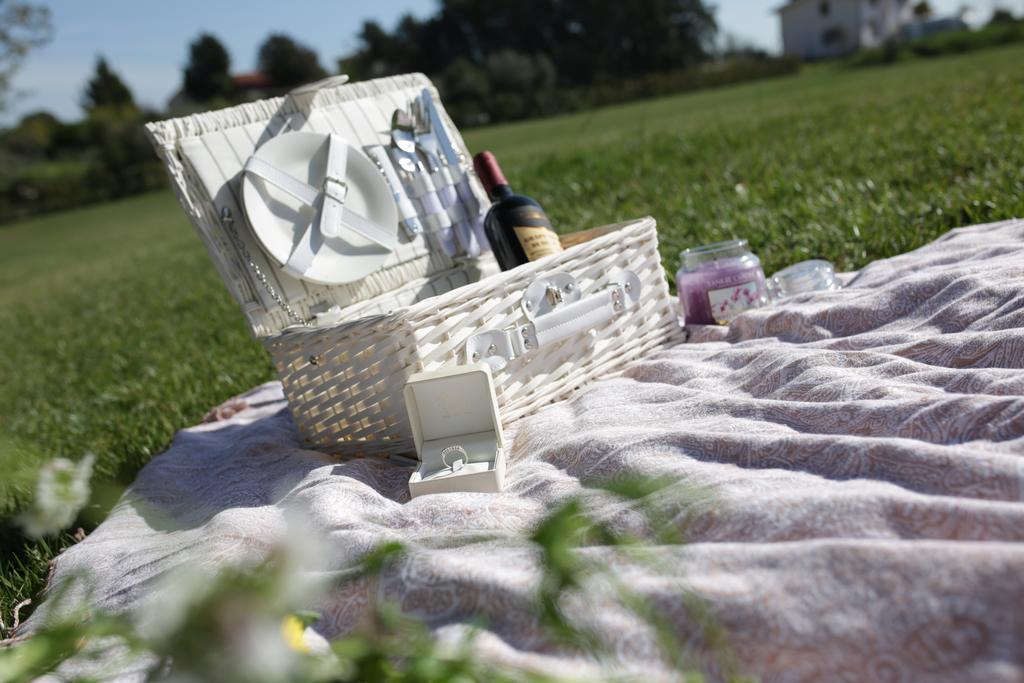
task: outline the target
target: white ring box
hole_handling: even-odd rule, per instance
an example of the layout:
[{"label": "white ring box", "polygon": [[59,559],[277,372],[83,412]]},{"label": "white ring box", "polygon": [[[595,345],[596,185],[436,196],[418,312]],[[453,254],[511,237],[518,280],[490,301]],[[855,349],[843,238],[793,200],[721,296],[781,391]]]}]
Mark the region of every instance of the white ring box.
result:
[{"label": "white ring box", "polygon": [[[490,367],[484,363],[448,366],[436,371],[421,372],[411,376],[404,386],[404,396],[420,465],[408,481],[412,498],[427,494],[457,492],[499,492],[503,488],[505,469],[504,443],[499,412]],[[464,460],[456,448],[449,452],[448,463],[443,462],[442,451],[455,445],[466,451],[466,463],[460,467],[451,467],[455,462]]]}]

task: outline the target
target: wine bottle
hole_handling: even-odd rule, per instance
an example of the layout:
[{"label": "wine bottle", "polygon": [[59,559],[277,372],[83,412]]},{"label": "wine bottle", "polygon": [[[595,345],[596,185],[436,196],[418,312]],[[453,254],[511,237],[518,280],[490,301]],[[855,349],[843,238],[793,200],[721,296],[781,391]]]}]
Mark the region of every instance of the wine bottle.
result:
[{"label": "wine bottle", "polygon": [[506,180],[494,155],[488,151],[483,151],[474,156],[475,170],[493,203],[484,219],[484,230],[501,270],[509,270],[532,260],[563,251],[559,239],[542,207],[532,198],[514,193]]}]

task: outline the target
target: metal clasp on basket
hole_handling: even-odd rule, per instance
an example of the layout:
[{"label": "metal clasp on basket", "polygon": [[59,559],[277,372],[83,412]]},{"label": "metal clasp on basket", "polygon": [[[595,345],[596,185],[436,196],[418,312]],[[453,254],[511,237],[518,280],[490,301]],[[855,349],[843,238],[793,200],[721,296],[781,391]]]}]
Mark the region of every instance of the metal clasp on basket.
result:
[{"label": "metal clasp on basket", "polygon": [[584,297],[574,277],[566,273],[552,273],[536,278],[524,291],[521,307],[529,323],[503,329],[482,331],[470,337],[466,343],[466,354],[468,362],[486,362],[496,371],[503,369],[510,361],[568,337],[603,325],[638,304],[642,284],[635,273],[625,270],[613,272],[606,287]]},{"label": "metal clasp on basket", "polygon": [[568,273],[555,272],[537,278],[524,290],[521,307],[527,318],[531,320],[550,312],[559,306],[576,302],[581,298],[581,293],[574,277]]}]

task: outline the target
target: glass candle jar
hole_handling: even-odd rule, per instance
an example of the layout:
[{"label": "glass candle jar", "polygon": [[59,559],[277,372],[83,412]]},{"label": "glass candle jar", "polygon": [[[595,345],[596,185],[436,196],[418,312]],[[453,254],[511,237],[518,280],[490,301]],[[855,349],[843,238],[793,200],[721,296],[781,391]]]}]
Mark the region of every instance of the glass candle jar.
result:
[{"label": "glass candle jar", "polygon": [[751,308],[760,307],[766,303],[766,282],[759,258],[749,250],[747,240],[730,240],[684,250],[680,255],[681,265],[675,277],[680,304],[680,322],[684,324],[726,324],[743,311]]},{"label": "glass candle jar", "polygon": [[773,301],[777,301],[789,296],[811,292],[837,290],[841,288],[841,284],[835,273],[834,265],[828,261],[815,259],[796,263],[776,273],[767,280],[767,295]]}]

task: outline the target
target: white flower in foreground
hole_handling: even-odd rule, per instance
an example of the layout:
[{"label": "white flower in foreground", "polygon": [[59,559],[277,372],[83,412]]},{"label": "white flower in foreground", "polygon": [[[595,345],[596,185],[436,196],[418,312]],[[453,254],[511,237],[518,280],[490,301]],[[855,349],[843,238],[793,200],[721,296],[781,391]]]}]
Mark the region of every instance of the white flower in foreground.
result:
[{"label": "white flower in foreground", "polygon": [[95,455],[87,454],[77,464],[65,458],[55,458],[41,467],[36,486],[35,498],[31,509],[19,516],[19,521],[28,536],[37,537],[54,534],[71,525],[79,512],[89,500],[90,492],[89,483],[95,459]]},{"label": "white flower in foreground", "polygon": [[163,643],[174,637],[183,626],[187,618],[189,610],[198,603],[209,598],[210,592],[213,588],[212,577],[188,564],[184,564],[169,571],[157,579],[147,601],[142,604],[134,614],[134,622],[138,634],[152,642]]},{"label": "white flower in foreground", "polygon": [[302,641],[300,631],[297,639],[284,628],[282,622],[266,617],[260,617],[243,626],[238,642],[234,643],[235,665],[246,680],[281,681],[291,679],[301,665],[301,654],[309,648],[297,647]]}]

